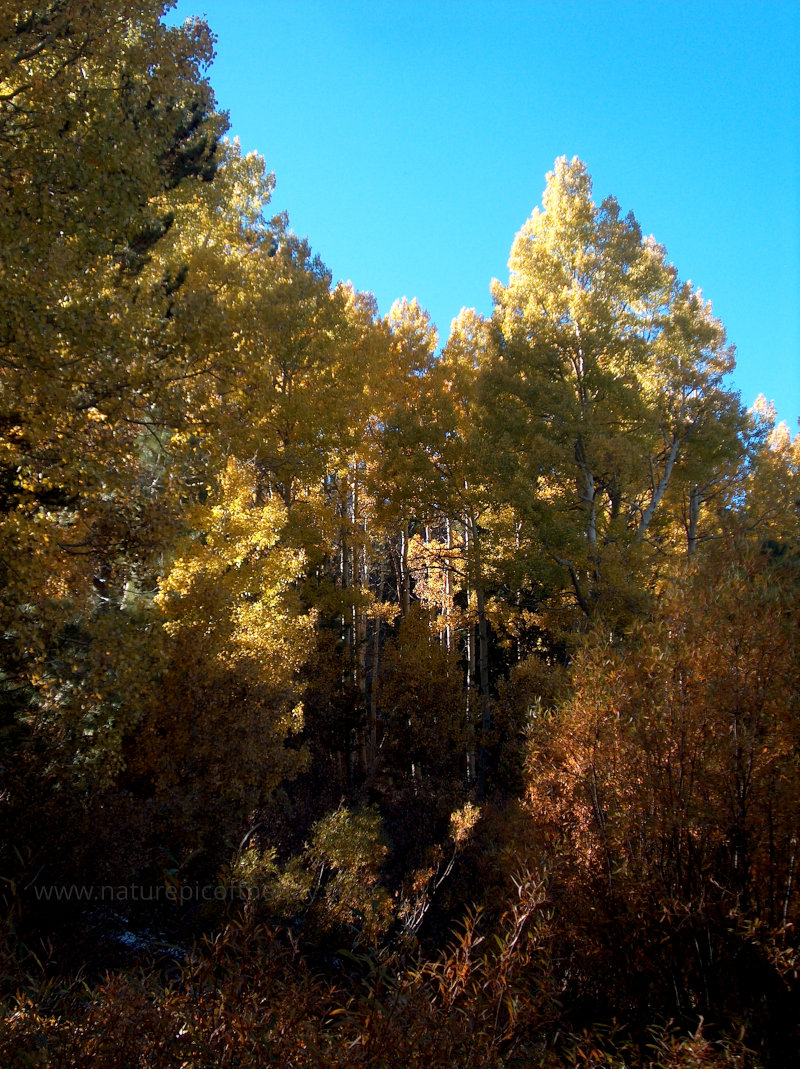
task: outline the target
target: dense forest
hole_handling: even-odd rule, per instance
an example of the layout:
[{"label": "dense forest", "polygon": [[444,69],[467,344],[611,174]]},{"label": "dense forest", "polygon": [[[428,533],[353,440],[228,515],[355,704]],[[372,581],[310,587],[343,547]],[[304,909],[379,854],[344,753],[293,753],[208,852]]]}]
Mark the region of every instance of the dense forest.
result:
[{"label": "dense forest", "polygon": [[15,1066],[517,1066],[786,1067],[799,1051],[800,444],[762,398],[749,412],[726,383],[735,358],[712,308],[612,197],[596,204],[585,163],[558,159],[537,207],[512,242],[507,284],[494,283],[491,317],[464,309],[443,340],[423,308],[404,297],[382,318],[372,295],[338,283],[285,217],[268,212],[274,177],[229,139],[207,78],[214,38],[201,20],[166,28],[161,0],[0,2],[0,640],[0,1062]]}]

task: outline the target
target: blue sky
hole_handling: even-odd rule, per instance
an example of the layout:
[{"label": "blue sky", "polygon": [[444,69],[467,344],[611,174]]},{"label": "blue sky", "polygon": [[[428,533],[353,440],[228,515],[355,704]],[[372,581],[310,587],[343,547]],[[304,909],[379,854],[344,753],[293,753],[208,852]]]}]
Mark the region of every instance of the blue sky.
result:
[{"label": "blue sky", "polygon": [[294,232],[306,236],[335,276],[374,293],[384,315],[396,297],[417,297],[436,323],[443,343],[461,306],[491,312],[490,279],[508,280],[507,259],[514,235],[540,200],[547,173],[558,156],[580,156],[593,176],[596,200],[610,194],[665,246],[681,277],[701,287],[737,348],[736,386],[748,406],[762,391],[796,432],[800,415],[800,1],[791,0],[425,0],[180,0],[169,21],[205,15],[219,42],[210,80],[245,151],[258,150],[278,180],[272,208],[288,211]]}]

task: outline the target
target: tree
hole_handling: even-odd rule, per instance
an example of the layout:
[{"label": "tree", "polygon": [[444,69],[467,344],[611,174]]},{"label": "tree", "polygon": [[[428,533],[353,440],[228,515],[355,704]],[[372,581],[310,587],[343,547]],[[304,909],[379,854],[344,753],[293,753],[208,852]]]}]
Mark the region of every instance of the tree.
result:
[{"label": "tree", "polygon": [[3,380],[2,420],[7,446],[6,486],[10,504],[59,504],[99,482],[106,486],[115,467],[105,462],[109,451],[135,452],[137,408],[162,371],[163,354],[154,350],[154,337],[165,318],[176,279],[156,277],[146,270],[156,246],[175,223],[170,196],[187,179],[209,180],[214,173],[223,121],[213,110],[213,95],[200,73],[212,56],[209,30],[199,21],[170,31],[159,22],[163,3],[78,3],[66,0],[16,11],[6,4],[0,29],[0,135],[14,163],[1,176],[4,210],[0,233],[4,248],[4,270],[0,293],[3,328],[0,351]]},{"label": "tree", "polygon": [[796,548],[800,539],[800,433],[793,437],[786,422],[776,423],[775,408],[761,394],[755,403],[751,414],[756,425],[756,448],[748,471],[745,492],[742,496],[747,523],[769,542],[773,551],[784,553],[791,547]]},{"label": "tree", "polygon": [[[703,471],[719,461],[720,450],[736,456],[744,418],[734,398],[723,388],[722,377],[733,368],[732,350],[726,348],[724,330],[698,292],[679,280],[662,247],[643,235],[632,213],[622,218],[617,201],[608,197],[598,208],[591,198],[591,180],[582,161],[561,158],[548,176],[542,210],[536,210],[515,239],[511,252],[509,285],[494,284],[494,321],[500,342],[494,362],[487,371],[487,385],[504,417],[504,427],[494,429],[494,441],[516,462],[508,499],[537,529],[540,547],[562,571],[583,614],[591,617],[603,600],[610,609],[610,589],[640,567],[643,550],[663,547],[661,517],[668,509],[676,468],[690,456]],[[702,485],[703,475],[694,470],[695,485]],[[715,445],[704,448],[704,436]],[[719,411],[731,413],[721,421]]]},{"label": "tree", "polygon": [[[485,792],[488,767],[487,742],[492,725],[489,668],[489,627],[487,609],[487,585],[491,553],[486,537],[498,499],[495,464],[490,461],[491,440],[484,432],[486,414],[480,390],[480,374],[488,360],[492,341],[488,324],[472,310],[464,309],[452,324],[450,338],[432,376],[432,388],[438,410],[437,425],[439,432],[430,451],[435,475],[430,489],[433,499],[450,524],[462,533],[463,585],[467,601],[468,641],[467,645],[468,687],[473,682],[475,665],[480,691],[480,729],[478,736],[476,777],[479,796]],[[473,620],[477,623],[477,655],[475,659]],[[471,611],[472,594],[474,598],[474,618]]]},{"label": "tree", "polygon": [[[2,669],[3,818],[10,844],[17,840],[21,812],[33,814],[27,848],[46,857],[54,845],[67,851],[82,833],[71,817],[119,776],[126,746],[157,686],[161,636],[149,603],[176,531],[176,513],[192,491],[168,460],[169,424],[177,410],[175,383],[207,372],[180,302],[197,303],[201,291],[186,284],[187,218],[214,186],[225,119],[215,112],[213,95],[203,75],[213,53],[210,32],[199,20],[171,30],[160,22],[165,4],[56,0],[22,7],[5,3],[0,11],[0,138],[8,164],[1,176],[3,268],[0,277],[0,534]],[[61,841],[52,843],[51,813],[60,813]]]},{"label": "tree", "polygon": [[[680,578],[665,591],[650,620],[639,621],[625,641],[609,641],[607,632],[596,631],[572,667],[573,690],[555,715],[541,715],[532,727],[528,771],[528,811],[543,837],[539,848],[555,858],[567,922],[577,955],[602,956],[604,977],[615,975],[620,995],[648,1014],[654,1002],[679,1014],[718,1016],[733,1006],[743,1022],[754,1023],[774,998],[775,1014],[765,1026],[778,1045],[796,1030],[779,1008],[790,999],[792,930],[798,909],[796,878],[799,732],[797,635],[798,556],[765,554],[754,539],[737,536],[716,544],[681,568]],[[643,988],[638,954],[656,962]]]},{"label": "tree", "polygon": [[259,504],[257,468],[231,459],[207,502],[190,512],[191,528],[160,585],[154,606],[165,638],[157,669],[161,684],[150,692],[141,726],[126,741],[126,777],[137,792],[171,814],[171,823],[179,822],[182,842],[224,841],[226,831],[234,835],[250,811],[267,801],[274,788],[304,765],[304,753],[284,745],[291,735],[299,735],[303,721],[299,675],[313,632],[313,618],[302,610],[294,588],[304,565],[302,554],[279,541],[287,520],[285,507],[280,499]]},{"label": "tree", "polygon": [[428,486],[430,471],[425,446],[434,427],[434,416],[428,384],[439,337],[429,315],[416,301],[404,298],[394,302],[387,318],[390,334],[389,357],[384,385],[385,395],[378,408],[380,431],[381,463],[375,474],[383,485],[380,515],[392,530],[389,544],[397,585],[398,602],[402,613],[407,615],[411,602],[411,580],[408,557],[413,521],[423,522],[429,506]]}]

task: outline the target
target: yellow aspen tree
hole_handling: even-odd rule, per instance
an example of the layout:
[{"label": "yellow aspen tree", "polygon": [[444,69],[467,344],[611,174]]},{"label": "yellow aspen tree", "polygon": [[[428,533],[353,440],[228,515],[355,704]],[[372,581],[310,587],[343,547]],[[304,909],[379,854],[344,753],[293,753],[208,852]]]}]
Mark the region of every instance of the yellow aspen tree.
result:
[{"label": "yellow aspen tree", "polygon": [[493,284],[499,345],[488,385],[505,420],[496,433],[497,445],[518,461],[510,483],[516,508],[537,528],[541,549],[559,569],[583,615],[592,616],[601,604],[610,612],[616,597],[624,619],[626,602],[635,607],[639,594],[629,580],[661,546],[660,517],[670,511],[671,492],[681,466],[693,457],[692,479],[700,494],[722,451],[735,456],[741,449],[738,434],[746,425],[738,402],[724,387],[723,376],[734,368],[723,328],[697,290],[679,280],[662,247],[643,235],[632,213],[624,216],[611,196],[598,205],[592,199],[591,178],[581,160],[560,158],[548,177],[541,210],[537,208],[512,243],[509,284]]}]

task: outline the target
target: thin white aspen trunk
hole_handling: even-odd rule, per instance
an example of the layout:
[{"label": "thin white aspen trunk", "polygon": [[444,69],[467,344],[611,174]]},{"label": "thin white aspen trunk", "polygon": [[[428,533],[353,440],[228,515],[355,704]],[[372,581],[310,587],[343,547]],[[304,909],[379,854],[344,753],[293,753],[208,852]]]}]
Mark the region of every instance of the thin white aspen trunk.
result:
[{"label": "thin white aspen trunk", "polygon": [[[370,767],[374,766],[377,759],[377,724],[378,684],[380,661],[380,635],[381,621],[379,615],[374,621],[373,650],[372,671],[368,723],[368,742]],[[381,560],[378,597],[380,602],[384,579],[384,564]]]},{"label": "thin white aspen trunk", "polygon": [[[349,506],[349,492],[346,481],[343,488],[341,479],[339,483],[341,495],[339,505],[341,552],[341,587],[344,592],[350,587],[350,573],[351,567],[350,552],[348,544],[347,529]],[[341,617],[342,625],[342,638],[347,648],[352,649],[352,625],[351,612],[343,606]]]},{"label": "thin white aspen trunk", "polygon": [[691,557],[696,549],[698,533],[699,514],[702,501],[702,493],[700,487],[694,485],[689,494],[687,525],[687,556]]},{"label": "thin white aspen trunk", "polygon": [[583,480],[583,486],[578,482],[577,489],[581,502],[588,514],[588,519],[585,532],[587,541],[592,545],[597,545],[596,491],[596,486],[593,473],[587,462],[583,440],[580,435],[575,442],[575,459]]},{"label": "thin white aspen trunk", "polygon": [[410,575],[408,565],[409,537],[408,521],[405,521],[401,534],[401,609],[403,617],[407,616],[410,610]]},{"label": "thin white aspen trunk", "polygon": [[[520,536],[521,522],[515,522],[515,547],[518,560],[521,550]],[[516,658],[518,664],[522,659],[522,644],[518,636],[515,642],[516,648]],[[517,591],[516,599],[517,603],[517,609],[521,617],[522,601],[522,593],[521,589]]]},{"label": "thin white aspen trunk", "polygon": [[[352,490],[348,497],[348,518],[349,524],[348,537],[352,538],[351,557],[351,586],[353,590],[352,602],[349,608],[350,621],[352,677],[357,689],[361,696],[364,707],[366,706],[366,690],[365,667],[366,643],[362,632],[365,622],[363,616],[358,607],[358,592],[362,585],[361,569],[364,547],[358,547],[356,541],[356,533],[358,518],[359,492],[358,466],[356,462],[353,466]],[[364,723],[358,731],[358,746],[361,774],[366,776],[369,765],[368,760],[368,727]]]},{"label": "thin white aspen trunk", "polygon": [[[366,657],[367,635],[367,615],[363,612],[359,611],[357,615],[357,632],[356,636],[360,675],[360,688],[366,698]],[[368,586],[369,567],[369,559],[367,543],[367,525],[366,517],[363,521],[363,542],[359,556],[360,560],[360,566],[357,584],[362,591]]]},{"label": "thin white aspen trunk", "polygon": [[480,534],[477,522],[474,516],[470,514],[469,519],[473,544],[474,578],[478,616],[478,664],[481,698],[481,741],[478,750],[477,786],[478,797],[484,797],[488,770],[488,752],[487,741],[492,724],[489,685],[488,658],[488,625],[485,608],[485,596],[482,569],[482,548]]},{"label": "thin white aspen trunk", "polygon": [[427,592],[430,592],[431,586],[431,576],[429,548],[430,546],[430,528],[426,523],[424,530],[424,541],[426,549],[425,558],[425,580]]},{"label": "thin white aspen trunk", "polygon": [[[470,579],[468,571],[466,582],[466,604],[467,612],[466,643],[467,685],[468,699],[475,681],[475,653],[474,630],[473,626],[469,621],[470,591]],[[470,543],[470,533],[468,524],[465,519],[464,530],[465,558],[469,561]]]},{"label": "thin white aspen trunk", "polygon": [[450,520],[448,516],[446,520],[446,544],[447,552],[445,560],[444,573],[444,601],[443,606],[445,621],[445,645],[448,652],[451,648],[450,596],[450,571],[451,529]]},{"label": "thin white aspen trunk", "polygon": [[582,501],[588,511],[588,520],[586,530],[586,538],[590,545],[597,545],[596,489],[595,482],[592,471],[585,467],[581,468],[584,479],[584,491],[582,497]]},{"label": "thin white aspen trunk", "polygon": [[[467,667],[466,692],[466,717],[468,728],[475,723],[477,710],[473,707],[473,697],[475,690],[477,671],[476,629],[470,618],[471,586],[472,577],[471,570],[467,566],[466,587],[466,607],[467,611],[466,642],[466,663]],[[467,752],[467,766],[469,781],[475,782],[478,774],[477,763],[477,755],[474,743]],[[463,529],[465,552],[465,560],[469,563],[472,541],[472,535],[469,523],[469,518],[464,516]]]},{"label": "thin white aspen trunk", "polygon": [[653,477],[653,491],[650,502],[643,513],[635,534],[636,542],[643,540],[655,512],[663,497],[668,485],[677,457],[679,442],[677,430],[673,435],[665,460],[663,473],[658,482]]},{"label": "thin white aspen trunk", "polygon": [[[348,497],[348,518],[349,524],[348,537],[352,538],[350,584],[354,591],[360,586],[359,561],[360,556],[355,540],[356,525],[358,504],[358,470],[354,467],[352,489]],[[359,642],[360,616],[357,606],[358,598],[354,595],[349,611],[350,616],[355,680],[358,687],[363,690],[359,662]]]}]

